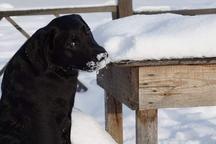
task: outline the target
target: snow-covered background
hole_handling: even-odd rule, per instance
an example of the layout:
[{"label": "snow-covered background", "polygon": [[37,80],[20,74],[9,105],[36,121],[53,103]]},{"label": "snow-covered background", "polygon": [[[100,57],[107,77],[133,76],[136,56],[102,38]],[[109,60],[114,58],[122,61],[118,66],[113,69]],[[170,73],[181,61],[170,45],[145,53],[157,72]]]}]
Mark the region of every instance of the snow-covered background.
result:
[{"label": "snow-covered background", "polygon": [[[159,110],[159,142],[162,144],[216,144],[216,107],[201,107],[199,108],[175,109],[163,109]],[[193,45],[194,43],[199,46],[204,43],[212,49],[207,53],[209,54],[216,55],[214,48],[214,28],[216,16],[206,16],[192,20],[190,18],[185,22],[181,16],[166,15],[161,17],[155,18],[150,16],[141,18],[131,18],[124,20],[130,23],[136,21],[141,27],[137,30],[141,31],[144,26],[142,33],[137,36],[141,39],[144,33],[148,34],[147,37],[152,39],[145,39],[148,46],[152,46],[151,43],[155,44],[155,40],[158,38],[172,38],[176,35],[171,34],[179,34],[180,29],[183,33],[179,35],[178,39],[192,36],[196,37],[194,41],[189,41],[188,44]],[[112,140],[105,134],[100,133],[104,133],[91,118],[85,116],[83,113],[90,115],[92,117],[99,123],[102,128],[104,127],[104,91],[96,83],[96,73],[87,73],[81,72],[79,78],[89,89],[86,93],[77,93],[75,107],[79,110],[74,113],[74,126],[72,138],[77,142],[73,144],[101,144],[101,141],[95,142],[91,141],[96,139],[92,134],[87,131],[87,123],[91,122],[95,129],[96,134],[102,138],[104,138],[104,144],[106,144],[105,140],[106,138],[107,144],[113,144]],[[92,14],[81,14],[87,22],[94,32],[96,38],[102,45],[105,40],[108,40],[108,46],[112,45],[121,48],[121,42],[124,41],[130,42],[125,39],[125,29],[122,37],[115,37],[119,34],[119,30],[115,33],[116,30],[111,22],[111,13],[94,13]],[[41,7],[72,6],[76,6],[80,5],[84,6],[88,5],[115,4],[116,0],[21,0],[17,1],[13,0],[0,0],[0,10],[8,9]],[[134,10],[145,9],[152,10],[157,9],[172,9],[195,8],[216,7],[216,0],[134,0]],[[13,27],[4,19],[0,21],[0,68],[4,65],[23,43],[26,39]],[[23,17],[13,17],[24,29],[32,34],[37,29],[45,25],[55,17],[53,16],[27,16]],[[125,107],[124,108],[124,140],[126,144],[135,144],[135,119],[134,112]],[[111,34],[117,34],[111,40],[107,39],[109,32],[103,31],[103,26],[114,32]],[[169,41],[163,41],[162,45],[171,47],[177,44],[170,45]],[[198,30],[194,31],[194,26],[190,27],[193,22]],[[121,23],[117,21],[113,24],[119,23],[119,27],[122,28]],[[110,51],[114,54],[120,50],[119,48],[115,51]],[[169,28],[169,32],[163,33],[166,28]],[[204,41],[198,41],[200,40],[198,36],[203,37]],[[140,19],[151,21],[153,22],[144,22]],[[169,53],[168,48],[163,54]],[[164,33],[168,37],[162,37]],[[137,29],[132,29],[132,35],[135,30]],[[201,53],[206,51],[202,49]],[[84,113],[77,112],[80,110]],[[176,51],[176,55],[180,54]],[[101,39],[102,36],[107,36]],[[190,54],[194,52],[191,50]]]}]

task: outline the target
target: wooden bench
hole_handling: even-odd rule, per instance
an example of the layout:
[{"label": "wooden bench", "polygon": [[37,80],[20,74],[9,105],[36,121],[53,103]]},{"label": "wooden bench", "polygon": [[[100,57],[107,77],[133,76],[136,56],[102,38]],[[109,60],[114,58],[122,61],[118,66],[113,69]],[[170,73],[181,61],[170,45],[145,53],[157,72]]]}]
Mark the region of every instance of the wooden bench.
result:
[{"label": "wooden bench", "polygon": [[196,59],[184,59],[162,60],[131,61],[124,61],[117,63],[111,63],[105,68],[101,70],[97,76],[97,82],[105,91],[106,96],[105,100],[106,120],[106,129],[119,144],[123,144],[122,110],[122,104],[124,104],[131,109],[136,111],[136,144],[157,144],[158,140],[158,109],[163,108],[181,108],[186,107],[209,106],[216,106],[216,58],[198,58]]}]

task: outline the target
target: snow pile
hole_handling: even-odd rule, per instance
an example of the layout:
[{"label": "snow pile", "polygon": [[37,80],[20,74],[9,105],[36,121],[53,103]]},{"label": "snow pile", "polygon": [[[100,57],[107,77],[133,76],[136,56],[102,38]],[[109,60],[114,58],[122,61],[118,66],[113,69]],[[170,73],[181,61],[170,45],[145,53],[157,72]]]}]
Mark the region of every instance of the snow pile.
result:
[{"label": "snow pile", "polygon": [[194,16],[195,17],[177,15],[171,14],[162,14],[160,15],[153,15],[147,16],[143,15],[129,16],[131,17],[124,18],[109,22],[95,29],[94,34],[96,38],[96,41],[106,49],[112,61],[129,60],[158,59],[169,58],[181,58],[204,57],[216,57],[216,43],[215,39],[216,31],[216,15]]},{"label": "snow pile", "polygon": [[86,115],[79,111],[75,110],[72,114],[72,128],[71,135],[72,143],[75,144],[117,144],[105,130],[101,128],[99,124],[91,117]]},{"label": "snow pile", "polygon": [[147,10],[150,11],[167,10],[171,10],[188,9],[193,9],[210,8],[215,8],[216,6],[216,1],[214,0],[134,0],[134,10],[137,11]]},{"label": "snow pile", "polygon": [[4,10],[13,9],[14,8],[11,4],[7,3],[0,3],[0,10]]}]

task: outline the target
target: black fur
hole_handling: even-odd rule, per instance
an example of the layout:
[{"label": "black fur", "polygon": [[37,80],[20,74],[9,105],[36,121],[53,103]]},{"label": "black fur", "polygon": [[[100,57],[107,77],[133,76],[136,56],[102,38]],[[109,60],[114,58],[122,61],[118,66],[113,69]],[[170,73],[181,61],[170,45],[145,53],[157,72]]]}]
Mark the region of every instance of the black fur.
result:
[{"label": "black fur", "polygon": [[[69,15],[54,19],[46,26],[38,30],[18,51],[13,57],[8,64],[2,82],[2,96],[0,102],[0,144],[70,144],[71,114],[73,106],[77,83],[78,70],[90,71],[95,70],[99,61],[96,56],[101,53],[106,53],[105,50],[96,43],[92,35],[88,26],[79,15]],[[86,65],[90,61],[94,61],[93,65]],[[102,57],[106,59],[106,54]]]}]

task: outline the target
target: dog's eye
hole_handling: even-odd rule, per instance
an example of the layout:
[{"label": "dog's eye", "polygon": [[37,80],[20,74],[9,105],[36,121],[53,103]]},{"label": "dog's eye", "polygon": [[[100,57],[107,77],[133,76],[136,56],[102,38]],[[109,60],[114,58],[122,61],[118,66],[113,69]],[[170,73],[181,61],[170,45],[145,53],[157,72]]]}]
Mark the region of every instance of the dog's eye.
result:
[{"label": "dog's eye", "polygon": [[66,44],[66,49],[71,50],[75,50],[79,44],[79,43],[75,41],[72,41]]},{"label": "dog's eye", "polygon": [[71,42],[70,45],[74,47],[75,46],[77,45],[76,42]]},{"label": "dog's eye", "polygon": [[88,28],[86,31],[86,34],[90,34],[91,32],[90,28],[89,30]]}]

